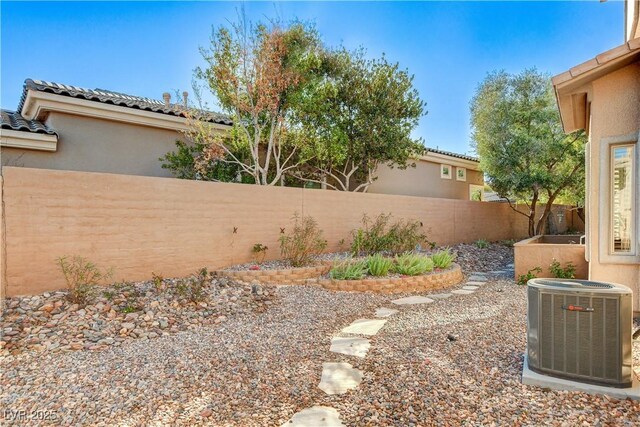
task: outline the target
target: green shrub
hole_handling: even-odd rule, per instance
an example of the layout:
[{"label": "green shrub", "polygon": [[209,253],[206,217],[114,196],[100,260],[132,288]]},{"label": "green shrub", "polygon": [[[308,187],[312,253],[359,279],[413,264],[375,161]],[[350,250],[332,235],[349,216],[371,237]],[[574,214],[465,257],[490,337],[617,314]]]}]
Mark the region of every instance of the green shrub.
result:
[{"label": "green shrub", "polygon": [[419,245],[423,243],[430,243],[426,241],[427,237],[421,230],[422,224],[418,221],[401,220],[393,221],[391,214],[380,214],[373,221],[365,214],[362,219],[362,227],[352,231],[352,239],[351,251],[353,255],[383,253],[388,253],[395,254],[414,250]]},{"label": "green shrub", "polygon": [[312,263],[315,256],[320,254],[327,247],[327,242],[323,237],[322,230],[319,228],[315,219],[309,216],[304,217],[300,217],[296,214],[294,217],[294,227],[290,234],[285,234],[280,237],[281,253],[284,258],[294,267],[299,267],[308,265]]},{"label": "green shrub", "polygon": [[350,260],[343,261],[335,262],[330,270],[329,275],[332,279],[339,280],[357,280],[363,278],[367,273],[367,261],[365,260],[356,261]]},{"label": "green shrub", "polygon": [[517,241],[518,240],[512,239],[507,239],[500,242],[501,245],[512,248]]},{"label": "green shrub", "polygon": [[396,256],[394,261],[393,271],[399,274],[413,276],[420,275],[433,270],[434,266],[434,263],[431,258],[423,255],[408,252],[401,255]]},{"label": "green shrub", "polygon": [[487,248],[489,246],[489,242],[487,240],[483,239],[480,239],[476,241],[475,244],[478,248],[483,249]]},{"label": "green shrub", "polygon": [[259,264],[263,262],[267,252],[268,248],[267,246],[260,243],[256,243],[252,248],[252,252],[256,263]]},{"label": "green shrub", "polygon": [[432,260],[435,268],[445,269],[449,267],[453,262],[456,256],[452,254],[449,249],[441,250],[431,255]]},{"label": "green shrub", "polygon": [[527,272],[527,273],[518,277],[517,284],[522,286],[527,285],[527,282],[532,279],[536,278],[538,274],[542,272],[542,269],[539,267],[535,267]]},{"label": "green shrub", "polygon": [[554,259],[549,268],[551,272],[555,278],[573,279],[575,278],[576,266],[570,262],[567,263],[564,268],[562,268],[560,262]]},{"label": "green shrub", "polygon": [[205,299],[207,292],[207,288],[210,283],[210,275],[206,268],[202,268],[196,273],[189,277],[181,279],[177,282],[175,290],[178,296],[186,299],[191,302],[196,303],[203,301]]},{"label": "green shrub", "polygon": [[153,283],[156,290],[156,291],[161,292],[165,290],[166,289],[163,276],[152,272],[152,283]]},{"label": "green shrub", "polygon": [[65,279],[68,291],[67,298],[73,303],[84,305],[89,303],[95,296],[97,287],[102,281],[107,280],[112,277],[113,273],[110,269],[103,271],[94,264],[85,258],[77,255],[71,257],[65,256],[61,257],[56,260],[60,268]]},{"label": "green shrub", "polygon": [[369,274],[373,276],[380,277],[386,276],[390,270],[393,265],[393,260],[385,257],[381,254],[375,254],[367,257],[368,270]]}]

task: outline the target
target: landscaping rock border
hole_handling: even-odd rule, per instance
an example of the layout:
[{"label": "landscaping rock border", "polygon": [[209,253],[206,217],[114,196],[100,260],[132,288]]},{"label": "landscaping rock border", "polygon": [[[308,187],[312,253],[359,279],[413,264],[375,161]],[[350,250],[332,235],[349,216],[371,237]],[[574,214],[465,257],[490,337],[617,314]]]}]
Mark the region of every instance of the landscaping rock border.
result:
[{"label": "landscaping rock border", "polygon": [[454,263],[446,270],[433,272],[425,275],[393,278],[386,277],[378,278],[367,278],[359,280],[345,280],[321,279],[317,282],[326,289],[337,291],[347,291],[364,292],[369,291],[379,293],[401,293],[408,292],[425,291],[444,288],[458,284],[463,280],[463,276],[462,271],[459,265]]},{"label": "landscaping rock border", "polygon": [[226,277],[234,280],[251,283],[255,281],[265,284],[312,284],[317,282],[319,277],[328,273],[331,267],[332,263],[327,261],[314,266],[283,269],[263,270],[218,270],[213,273],[219,277]]}]

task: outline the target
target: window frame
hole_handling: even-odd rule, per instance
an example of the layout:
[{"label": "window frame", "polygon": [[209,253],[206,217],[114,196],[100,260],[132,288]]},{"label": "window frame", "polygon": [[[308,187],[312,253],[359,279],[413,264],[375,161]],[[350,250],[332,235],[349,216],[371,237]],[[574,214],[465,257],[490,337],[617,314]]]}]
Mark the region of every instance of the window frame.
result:
[{"label": "window frame", "polygon": [[[441,174],[440,175],[441,179],[445,179],[452,180],[453,166],[446,164],[441,164],[440,166],[440,170]],[[444,171],[445,167],[448,168],[449,173],[447,176]]]},{"label": "window frame", "polygon": [[[456,167],[456,181],[466,182],[467,178],[467,169],[462,167]],[[463,173],[462,177],[461,178],[458,174],[459,171],[462,171]]]},{"label": "window frame", "polygon": [[[639,132],[628,135],[602,138],[600,143],[599,176],[599,194],[598,198],[599,210],[598,233],[599,259],[600,263],[619,264],[640,264],[640,236],[639,232],[640,198],[637,194],[639,186],[638,171],[640,156],[638,144],[640,137]],[[613,229],[613,177],[612,172],[614,148],[628,146],[633,146],[632,165],[632,195],[633,199],[631,203],[633,212],[631,219],[631,239],[631,250],[627,252],[614,252]]]}]

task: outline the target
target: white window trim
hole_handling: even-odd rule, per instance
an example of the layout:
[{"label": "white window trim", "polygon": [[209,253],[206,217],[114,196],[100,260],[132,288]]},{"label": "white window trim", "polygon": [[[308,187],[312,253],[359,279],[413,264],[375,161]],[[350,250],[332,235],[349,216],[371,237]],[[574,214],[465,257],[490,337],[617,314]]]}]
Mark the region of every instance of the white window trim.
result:
[{"label": "white window trim", "polygon": [[[466,182],[467,175],[467,171],[466,168],[456,167],[456,180]],[[458,173],[460,171],[464,172],[463,173],[463,175],[461,178]]]},{"label": "white window trim", "polygon": [[[599,190],[599,213],[598,236],[599,262],[613,264],[640,264],[640,236],[638,228],[639,222],[638,218],[640,210],[640,199],[637,195],[638,183],[638,168],[640,164],[640,151],[638,145],[640,133],[634,133],[629,135],[609,137],[601,139],[599,165],[600,171]],[[634,198],[633,205],[635,211],[632,219],[633,223],[632,227],[635,239],[631,253],[612,253],[611,247],[611,150],[614,146],[635,144],[634,154],[633,179]]]},{"label": "white window trim", "polygon": [[[447,179],[451,180],[452,178],[453,167],[450,165],[446,164],[442,164],[440,165],[441,173],[441,178],[443,179]],[[446,166],[447,169],[448,168],[449,172],[449,173],[447,176],[444,171]]]},{"label": "white window trim", "polygon": [[44,134],[31,132],[2,129],[0,132],[0,146],[5,147],[45,151],[56,151],[58,138],[56,135]]}]

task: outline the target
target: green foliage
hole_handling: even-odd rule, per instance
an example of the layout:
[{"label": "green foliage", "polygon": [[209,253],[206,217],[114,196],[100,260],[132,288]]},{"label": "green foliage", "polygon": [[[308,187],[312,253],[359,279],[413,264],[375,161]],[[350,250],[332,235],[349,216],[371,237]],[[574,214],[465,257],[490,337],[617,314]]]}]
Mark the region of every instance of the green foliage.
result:
[{"label": "green foliage", "polygon": [[[169,152],[159,159],[162,163],[162,168],[170,170],[175,177],[181,179],[185,179],[209,181],[232,182],[255,183],[252,178],[241,174],[241,169],[239,165],[225,161],[225,159],[216,159],[206,162],[197,163],[202,156],[207,144],[202,142],[186,143],[182,141],[176,141],[176,151]],[[242,157],[238,149],[234,154],[235,156]]]},{"label": "green foliage", "polygon": [[252,252],[255,260],[258,264],[264,261],[268,248],[267,246],[260,243],[256,243],[252,248]]},{"label": "green foliage", "polygon": [[551,272],[555,278],[573,279],[575,278],[576,266],[570,262],[566,263],[564,269],[561,265],[560,262],[554,259],[549,268]]},{"label": "green foliage", "polygon": [[164,283],[164,278],[160,275],[153,272],[152,273],[152,282],[156,290],[156,291],[160,292],[165,291],[166,287]]},{"label": "green foliage", "polygon": [[500,242],[501,245],[512,248],[517,241],[518,240],[512,239],[506,239]]},{"label": "green foliage", "polygon": [[184,298],[191,302],[196,303],[203,301],[206,298],[208,286],[211,284],[210,275],[206,268],[202,268],[192,275],[188,277],[179,280],[176,285],[175,291],[179,297]]},{"label": "green foliage", "polygon": [[390,63],[385,56],[377,59],[368,59],[365,50],[349,51],[343,48],[324,52],[323,63],[325,75],[313,86],[303,104],[295,110],[300,129],[309,142],[304,148],[311,160],[307,168],[301,171],[303,178],[323,182],[330,188],[345,191],[364,191],[375,178],[376,167],[382,164],[404,168],[410,164],[413,157],[425,150],[421,142],[411,137],[411,133],[425,113],[424,104],[413,84],[413,76],[406,70],[402,70],[397,63]]},{"label": "green foliage", "polygon": [[113,284],[113,295],[124,299],[124,305],[118,310],[124,313],[129,313],[136,312],[142,309],[142,306],[138,299],[141,295],[141,293],[138,289],[133,282],[123,281]]},{"label": "green foliage", "polygon": [[419,221],[400,220],[392,222],[392,214],[380,214],[373,221],[365,214],[362,219],[362,227],[352,231],[352,241],[351,250],[353,255],[383,253],[395,254],[414,250],[420,244],[425,243],[427,236],[421,230],[422,226]]},{"label": "green foliage", "polygon": [[382,277],[387,275],[393,265],[393,260],[386,257],[379,253],[367,257],[367,261],[368,271],[370,275],[378,277]]},{"label": "green foliage", "polygon": [[357,261],[349,260],[334,262],[333,266],[329,273],[330,277],[335,280],[355,280],[362,279],[367,273],[367,260],[361,260]]},{"label": "green foliage", "polygon": [[[500,196],[512,201],[526,203],[529,207],[518,211],[529,219],[529,235],[542,234],[552,205],[562,194],[583,192],[584,180],[584,147],[586,140],[583,131],[567,135],[563,132],[552,86],[549,77],[533,69],[514,75],[503,72],[496,72],[488,76],[479,87],[471,103],[472,138],[481,161],[481,167],[490,185]],[[536,216],[537,203],[544,203],[543,213]],[[513,209],[518,208],[512,204]]]},{"label": "green foliage", "polygon": [[453,263],[455,257],[448,248],[444,250],[441,250],[431,255],[432,260],[435,268],[446,269]]},{"label": "green foliage", "polygon": [[420,275],[432,271],[434,267],[434,263],[432,259],[423,255],[408,252],[401,255],[397,255],[395,258],[395,262],[392,270],[398,274],[411,276]]},{"label": "green foliage", "polygon": [[65,279],[68,291],[67,297],[71,302],[83,305],[87,304],[94,298],[97,291],[97,286],[103,281],[110,279],[113,274],[112,270],[102,270],[92,262],[83,257],[77,256],[65,256],[61,257],[56,260]]},{"label": "green foliage", "polygon": [[478,248],[483,249],[487,248],[489,246],[489,242],[487,240],[483,239],[480,239],[476,241],[475,244]]},{"label": "green foliage", "polygon": [[527,285],[527,282],[532,279],[537,278],[537,274],[541,273],[542,269],[539,267],[535,267],[527,272],[526,274],[522,275],[519,276],[517,280],[517,284],[522,286]]},{"label": "green foliage", "polygon": [[320,254],[327,247],[327,242],[323,237],[323,231],[319,228],[315,219],[309,216],[301,217],[296,214],[294,216],[294,225],[292,231],[287,234],[283,234],[280,238],[281,254],[292,266],[297,267],[305,266],[311,264],[315,256]]}]

